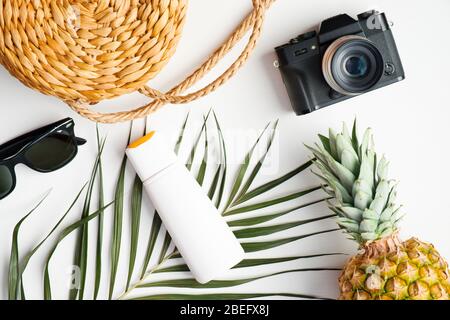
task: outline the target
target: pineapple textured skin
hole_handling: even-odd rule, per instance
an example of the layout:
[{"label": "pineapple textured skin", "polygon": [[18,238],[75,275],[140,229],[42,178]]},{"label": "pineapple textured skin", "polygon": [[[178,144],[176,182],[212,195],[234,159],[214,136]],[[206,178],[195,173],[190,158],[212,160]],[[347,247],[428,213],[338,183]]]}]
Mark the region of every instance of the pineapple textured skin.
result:
[{"label": "pineapple textured skin", "polygon": [[[341,293],[339,299],[344,300],[448,300],[450,296],[450,286],[448,265],[432,245],[421,241],[414,237],[402,243],[398,243],[395,247],[386,251],[382,250],[374,252],[367,250],[351,258],[345,267],[339,279],[339,284]],[[379,240],[371,244],[378,246]]]}]

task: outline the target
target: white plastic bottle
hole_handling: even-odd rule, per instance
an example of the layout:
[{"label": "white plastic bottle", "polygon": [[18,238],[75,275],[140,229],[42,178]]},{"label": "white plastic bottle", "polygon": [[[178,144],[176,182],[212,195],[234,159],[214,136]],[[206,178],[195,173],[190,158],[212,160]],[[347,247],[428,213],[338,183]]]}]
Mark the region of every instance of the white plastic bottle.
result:
[{"label": "white plastic bottle", "polygon": [[200,283],[205,283],[222,276],[226,275],[227,271],[244,259],[244,252],[240,244],[221,215],[198,183],[184,165],[178,160],[176,155],[168,146],[160,133],[153,131],[129,145],[126,151],[128,158],[143,182],[145,190],[159,214],[163,223],[196,280]]}]

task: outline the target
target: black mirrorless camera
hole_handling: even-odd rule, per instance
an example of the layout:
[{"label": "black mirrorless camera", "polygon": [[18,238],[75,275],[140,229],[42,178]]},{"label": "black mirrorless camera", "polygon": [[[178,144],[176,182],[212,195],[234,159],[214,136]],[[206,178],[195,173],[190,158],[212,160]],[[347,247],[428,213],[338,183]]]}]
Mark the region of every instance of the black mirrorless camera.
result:
[{"label": "black mirrorless camera", "polygon": [[288,43],[275,49],[278,56],[278,65],[288,92],[293,108],[298,115],[306,114],[322,108],[361,94],[386,86],[404,79],[405,75],[395,42],[389,24],[384,13],[370,11],[358,15],[358,21],[344,14],[323,21],[318,34],[314,31],[303,34],[292,40]]}]

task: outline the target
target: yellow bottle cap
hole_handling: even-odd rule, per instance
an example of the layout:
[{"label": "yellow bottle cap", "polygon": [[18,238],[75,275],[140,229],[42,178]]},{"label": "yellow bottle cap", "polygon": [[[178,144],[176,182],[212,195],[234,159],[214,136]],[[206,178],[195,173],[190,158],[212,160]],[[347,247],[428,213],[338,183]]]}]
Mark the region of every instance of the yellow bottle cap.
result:
[{"label": "yellow bottle cap", "polygon": [[143,182],[165,169],[177,161],[177,158],[173,150],[169,145],[161,132],[153,131],[130,144],[126,150],[126,154],[130,162]]},{"label": "yellow bottle cap", "polygon": [[155,133],[155,131],[151,131],[151,132],[144,136],[131,143],[128,147],[129,148],[136,148],[138,147],[152,138]]}]

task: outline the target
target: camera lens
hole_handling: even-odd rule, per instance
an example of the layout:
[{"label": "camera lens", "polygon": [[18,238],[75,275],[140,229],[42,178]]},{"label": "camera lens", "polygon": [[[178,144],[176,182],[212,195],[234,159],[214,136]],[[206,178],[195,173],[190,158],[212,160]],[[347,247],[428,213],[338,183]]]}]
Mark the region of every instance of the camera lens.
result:
[{"label": "camera lens", "polygon": [[332,43],[325,53],[323,60],[323,70],[324,76],[328,84],[336,91],[345,95],[357,95],[367,91],[377,84],[383,74],[384,66],[382,55],[373,43],[364,37],[356,36],[345,36]]},{"label": "camera lens", "polygon": [[348,57],[345,63],[345,69],[344,69],[348,76],[352,77],[356,77],[360,78],[365,76],[369,70],[369,64],[368,60],[364,55],[355,56]]}]

